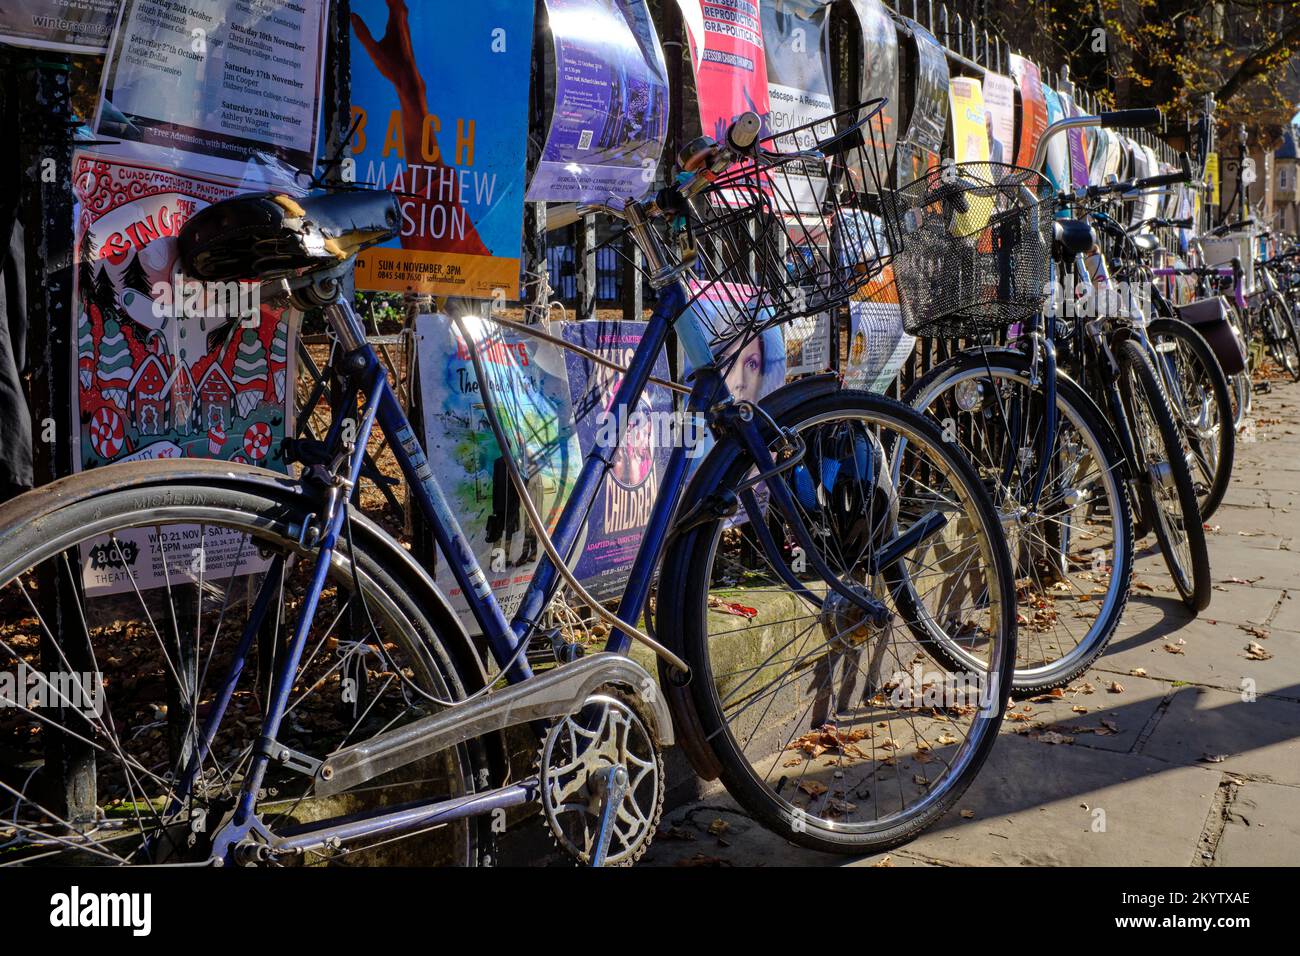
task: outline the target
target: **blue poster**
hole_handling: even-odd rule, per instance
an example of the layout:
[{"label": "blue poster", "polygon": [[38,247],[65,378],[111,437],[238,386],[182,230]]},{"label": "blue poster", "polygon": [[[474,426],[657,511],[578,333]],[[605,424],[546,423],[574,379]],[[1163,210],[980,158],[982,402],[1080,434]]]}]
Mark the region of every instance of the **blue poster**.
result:
[{"label": "blue poster", "polygon": [[626,199],[640,199],[653,184],[667,129],[669,98],[665,61],[645,0],[545,0],[555,53],[555,101],[548,138],[526,197],[531,201],[564,201],[606,203],[621,206]]},{"label": "blue poster", "polygon": [[533,12],[533,5],[512,0],[481,0],[456,6],[453,16],[444,4],[407,5],[401,0],[352,0],[352,109],[358,126],[353,141],[356,181],[401,193],[402,222],[398,239],[363,253],[357,258],[357,289],[491,298],[498,289],[508,298],[518,298],[519,290]]},{"label": "blue poster", "polygon": [[[1059,135],[1049,140],[1045,173],[1055,189],[1059,191],[1067,189],[1070,183],[1070,165],[1068,145],[1065,138]],[[1044,85],[1043,90],[1046,99],[1048,124],[1056,123],[1065,117],[1065,109],[1060,96],[1056,91]]]},{"label": "blue poster", "polygon": [[[647,386],[637,408],[626,411],[626,437],[610,462],[610,470],[590,510],[585,541],[581,545],[574,573],[588,590],[601,601],[620,596],[640,544],[671,449],[674,402],[667,388]],[[584,458],[592,448],[609,441],[618,425],[613,399],[622,375],[577,353],[565,351],[575,428]],[[628,364],[644,333],[646,323],[625,321],[588,321],[565,323],[562,337],[621,365]],[[668,378],[666,355],[661,352],[654,370],[655,377]]]}]

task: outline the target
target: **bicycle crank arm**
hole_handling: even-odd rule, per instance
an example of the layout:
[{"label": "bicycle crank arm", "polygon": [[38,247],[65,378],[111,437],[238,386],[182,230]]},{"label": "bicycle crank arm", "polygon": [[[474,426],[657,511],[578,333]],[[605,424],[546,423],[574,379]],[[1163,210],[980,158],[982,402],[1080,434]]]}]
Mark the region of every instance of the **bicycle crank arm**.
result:
[{"label": "bicycle crank arm", "polygon": [[660,745],[667,746],[673,742],[671,718],[664,696],[658,693],[649,673],[629,657],[601,651],[544,674],[404,725],[329,754],[315,772],[316,794],[325,796],[341,792],[378,776],[477,737],[538,720],[567,716],[579,710],[597,689],[610,683],[628,686],[653,713]]}]

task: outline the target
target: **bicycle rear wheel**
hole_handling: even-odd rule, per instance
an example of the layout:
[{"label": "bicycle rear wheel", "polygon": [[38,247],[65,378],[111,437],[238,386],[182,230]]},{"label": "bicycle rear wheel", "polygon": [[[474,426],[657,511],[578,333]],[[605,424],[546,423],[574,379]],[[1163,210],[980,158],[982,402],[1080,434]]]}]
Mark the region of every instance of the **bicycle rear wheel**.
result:
[{"label": "bicycle rear wheel", "polygon": [[1207,544],[1192,478],[1177,429],[1163,389],[1143,345],[1129,338],[1116,347],[1116,357],[1120,366],[1120,392],[1136,449],[1138,475],[1136,483],[1144,517],[1154,530],[1175,585],[1186,606],[1197,612],[1209,605],[1212,592]]},{"label": "bicycle rear wheel", "polygon": [[[8,623],[0,633],[0,671],[33,675],[0,713],[0,864],[146,864],[208,861],[216,833],[231,816],[257,742],[272,676],[283,654],[315,562],[298,540],[311,515],[307,494],[288,478],[233,463],[175,462],[109,466],[46,486],[0,508],[0,606]],[[486,785],[490,761],[480,741],[450,750],[329,797],[318,796],[301,762],[441,708],[439,701],[460,698],[480,684],[452,617],[413,564],[383,546],[389,539],[359,516],[352,521],[355,550],[341,540],[308,637],[278,743],[294,751],[293,760],[272,763],[255,802],[258,818],[274,833],[420,798],[464,796]],[[490,856],[490,833],[477,821],[459,821],[397,836],[373,836],[278,861],[384,864],[482,863]]]},{"label": "bicycle rear wheel", "polygon": [[[677,634],[695,675],[686,692],[728,791],[758,820],[792,842],[822,850],[865,854],[897,846],[938,820],[972,781],[997,737],[1015,662],[1015,591],[1011,564],[996,512],[974,469],[929,420],[900,403],[867,392],[839,391],[807,400],[776,420],[803,440],[804,458],[779,480],[788,481],[821,555],[842,581],[883,601],[892,616],[885,625],[870,625],[854,605],[829,588],[791,541],[786,521],[769,506],[761,523],[710,520],[682,534],[665,559],[656,615],[660,634]],[[702,467],[715,476],[701,494],[728,497],[752,469],[735,445],[724,445]],[[788,586],[760,543],[767,534],[783,549],[782,561],[808,590],[802,595]],[[928,635],[938,631],[965,650],[966,669],[954,670]],[[889,546],[930,528],[883,567],[875,563]]]}]

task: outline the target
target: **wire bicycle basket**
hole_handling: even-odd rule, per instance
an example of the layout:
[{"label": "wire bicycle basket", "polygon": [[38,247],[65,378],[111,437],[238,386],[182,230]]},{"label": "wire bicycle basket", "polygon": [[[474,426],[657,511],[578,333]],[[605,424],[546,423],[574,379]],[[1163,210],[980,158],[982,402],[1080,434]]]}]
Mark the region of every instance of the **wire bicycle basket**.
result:
[{"label": "wire bicycle basket", "polygon": [[688,213],[675,227],[680,256],[693,260],[685,279],[692,309],[711,335],[716,356],[732,355],[770,327],[798,318],[827,312],[847,302],[886,268],[895,247],[897,232],[885,194],[890,159],[881,129],[880,111],[886,101],[877,99],[761,140],[752,155],[720,175],[691,201]]},{"label": "wire bicycle basket", "polygon": [[936,338],[968,338],[994,334],[1041,311],[1047,298],[1052,228],[1057,192],[1046,178],[1033,170],[997,163],[943,164],[892,194],[900,241],[893,262],[893,279],[905,330],[913,335]]}]

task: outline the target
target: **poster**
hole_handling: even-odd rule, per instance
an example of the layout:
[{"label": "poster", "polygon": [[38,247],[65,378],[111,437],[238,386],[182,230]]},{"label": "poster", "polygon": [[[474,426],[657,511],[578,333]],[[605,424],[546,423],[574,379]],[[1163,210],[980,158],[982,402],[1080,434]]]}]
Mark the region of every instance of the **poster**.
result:
[{"label": "poster", "polygon": [[[650,515],[675,436],[673,396],[666,388],[648,385],[636,408],[626,411],[627,434],[611,462],[611,467],[590,509],[586,535],[573,570],[584,586],[599,600],[619,598],[626,583]],[[575,427],[583,456],[610,439],[618,421],[611,403],[622,378],[621,373],[595,363],[577,353],[565,351]],[[568,341],[627,366],[644,333],[646,323],[622,321],[582,321],[564,323],[561,334]],[[661,352],[653,372],[656,377],[668,378],[667,356]]]},{"label": "poster", "polygon": [[897,146],[897,183],[901,186],[920,178],[931,167],[938,164],[945,133],[948,113],[949,72],[944,49],[930,32],[913,20],[902,18],[911,33],[917,54],[917,68],[912,111],[905,137]]},{"label": "poster", "polygon": [[732,121],[746,112],[755,112],[764,122],[764,136],[768,133],[769,91],[759,0],[677,0],[686,30],[695,80],[702,133],[724,143]]},{"label": "poster", "polygon": [[[74,294],[78,305],[73,402],[78,415],[73,460],[79,470],[119,461],[199,457],[243,462],[287,472],[280,441],[292,431],[296,316],[259,303],[252,286],[229,283],[198,283],[179,275],[177,235],[184,223],[205,206],[239,192],[231,182],[180,174],[84,152],[74,158],[74,187],[77,204]],[[134,543],[129,570],[104,547],[91,547],[83,568],[83,584],[91,595],[157,586],[166,580],[155,536],[166,535],[168,550],[189,556],[200,529],[177,525],[122,533],[123,544]],[[205,545],[208,575],[238,564],[245,574],[261,569],[258,558],[245,552],[237,563],[242,535],[208,530]]]},{"label": "poster", "polygon": [[6,0],[0,7],[0,41],[10,45],[77,53],[103,53],[109,42],[117,17],[121,0]]},{"label": "poster", "polygon": [[[1070,129],[1065,134],[1069,160],[1070,183],[1077,190],[1084,189],[1089,185],[1088,152],[1088,144],[1084,129]],[[1072,118],[1083,115],[1081,109],[1075,102],[1071,94],[1061,92],[1060,96],[1065,115]]]},{"label": "poster", "polygon": [[[122,14],[105,65],[95,130],[98,137],[190,153],[176,167],[239,175],[237,167],[252,159],[271,156],[293,170],[314,171],[324,53],[325,0],[228,0],[200,5],[182,0],[123,0]],[[200,156],[234,165],[234,169],[196,160]]]},{"label": "poster", "polygon": [[819,372],[831,368],[831,341],[829,316],[826,312],[808,316],[803,316],[793,319],[782,326],[786,357],[786,380],[797,376]]},{"label": "poster", "polygon": [[454,17],[437,4],[388,7],[384,0],[352,0],[352,110],[358,126],[352,145],[357,181],[401,193],[402,223],[399,238],[358,255],[355,278],[358,289],[488,298],[499,288],[508,300],[519,296],[533,6],[513,0],[479,0],[459,6]]},{"label": "poster", "polygon": [[[486,415],[472,359],[449,316],[420,315],[416,324],[420,396],[422,403],[426,452],[433,475],[459,519],[460,526],[507,618],[513,613],[534,572],[541,549],[515,490]],[[481,356],[497,413],[534,504],[552,531],[574,484],[581,464],[564,359],[558,347],[495,326],[490,321],[469,317],[463,320]],[[446,562],[438,560],[435,580],[472,633],[478,628]]]},{"label": "poster", "polygon": [[880,0],[852,0],[852,5],[859,20],[863,41],[864,61],[860,75],[859,94],[863,101],[883,98],[887,101],[875,120],[877,128],[883,139],[887,154],[892,156],[899,134],[898,123],[900,100],[898,87],[899,55],[897,31],[893,20]]},{"label": "poster", "polygon": [[[1141,200],[1134,210],[1134,215],[1140,220],[1156,217],[1159,213],[1162,197],[1160,188],[1154,188],[1143,191]],[[1144,153],[1146,173],[1141,174],[1145,177],[1158,176],[1164,171],[1154,150],[1150,145],[1144,145],[1138,148]]]},{"label": "poster", "polygon": [[1020,122],[1017,136],[1016,165],[1027,167],[1031,164],[1034,153],[1048,124],[1046,99],[1037,65],[1017,54],[1010,54],[1011,73],[1020,95]]},{"label": "poster", "polygon": [[542,155],[527,192],[526,200],[608,203],[619,206],[627,199],[641,199],[653,183],[667,131],[669,99],[665,61],[645,0],[545,0],[555,53],[555,98],[553,116]]},{"label": "poster", "polygon": [[978,79],[967,77],[953,77],[950,81],[950,103],[955,161],[959,163],[974,162],[985,163],[989,162],[989,141],[981,83]]},{"label": "poster", "polygon": [[878,295],[869,300],[856,300],[850,303],[850,331],[847,361],[844,378],[847,386],[877,392],[886,392],[914,350],[916,338],[904,331],[900,306],[896,301],[889,301],[893,296]]},{"label": "poster", "polygon": [[[828,20],[830,0],[762,0],[761,19],[767,66],[770,134],[800,132],[777,138],[772,148],[780,152],[812,150],[835,133],[833,124],[826,123],[806,128],[834,114],[830,85]],[[827,188],[824,166],[820,161],[808,162],[796,161],[782,166],[781,172],[772,174],[778,204],[784,211],[814,213],[819,211]]]},{"label": "poster", "polygon": [[[762,0],[761,19],[767,67],[767,82],[770,110],[769,125],[771,133],[777,134],[808,125],[831,115],[834,111],[830,87],[828,18],[831,0]],[[785,137],[778,140],[776,148],[782,151],[813,148],[818,138],[832,132],[830,124],[800,134],[798,138]]]},{"label": "poster", "polygon": [[1095,128],[1089,138],[1090,145],[1089,164],[1089,185],[1097,185],[1103,183],[1110,149],[1111,136],[1110,131],[1102,128]]},{"label": "poster", "polygon": [[1206,154],[1204,168],[1203,179],[1208,188],[1207,205],[1220,206],[1220,171],[1219,156],[1216,151]]},{"label": "poster", "polygon": [[[1050,140],[1048,146],[1045,173],[1055,189],[1059,191],[1064,191],[1069,188],[1070,179],[1069,151],[1065,136],[1057,135]],[[1045,85],[1043,91],[1047,105],[1047,116],[1049,125],[1056,122],[1064,117],[1064,106],[1058,93]]]},{"label": "poster", "polygon": [[1010,78],[990,72],[985,74],[982,84],[985,114],[984,119],[989,146],[989,161],[994,163],[1015,164],[1014,138],[1015,126],[1015,85]]},{"label": "poster", "polygon": [[[786,348],[782,332],[788,323],[769,326],[752,338],[743,330],[755,322],[760,325],[767,321],[768,313],[762,308],[748,310],[757,313],[738,322],[735,304],[758,299],[758,291],[751,286],[728,283],[712,283],[699,290],[690,287],[690,304],[681,321],[699,320],[715,343],[714,352],[726,370],[725,382],[730,393],[737,401],[758,402],[786,381]],[[701,462],[713,445],[712,435],[704,434],[689,457],[691,472]],[[682,380],[688,380],[693,367],[679,343],[679,366],[682,370]]]}]

